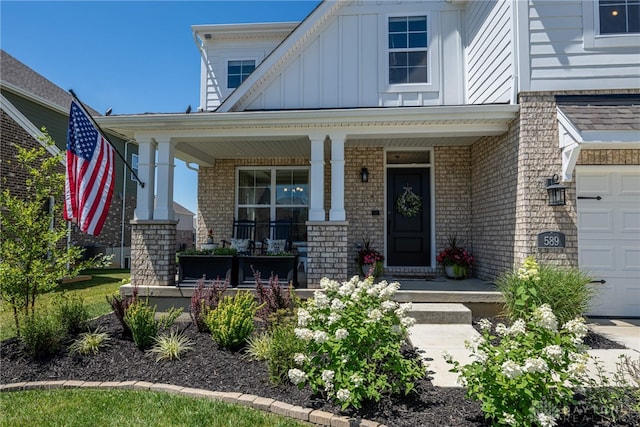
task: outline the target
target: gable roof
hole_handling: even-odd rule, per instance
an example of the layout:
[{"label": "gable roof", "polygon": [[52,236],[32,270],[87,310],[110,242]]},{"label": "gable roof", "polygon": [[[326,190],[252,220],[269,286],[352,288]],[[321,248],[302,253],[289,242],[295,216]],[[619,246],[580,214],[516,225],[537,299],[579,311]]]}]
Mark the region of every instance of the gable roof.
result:
[{"label": "gable roof", "polygon": [[241,111],[244,107],[246,102],[250,100],[251,95],[260,92],[260,88],[269,81],[269,78],[285,67],[289,59],[295,56],[294,54],[302,49],[308,41],[312,40],[314,35],[318,32],[323,23],[328,19],[349,0],[323,0],[318,5],[290,34],[285,40],[264,59],[239,87],[226,98],[217,108],[215,112]]}]

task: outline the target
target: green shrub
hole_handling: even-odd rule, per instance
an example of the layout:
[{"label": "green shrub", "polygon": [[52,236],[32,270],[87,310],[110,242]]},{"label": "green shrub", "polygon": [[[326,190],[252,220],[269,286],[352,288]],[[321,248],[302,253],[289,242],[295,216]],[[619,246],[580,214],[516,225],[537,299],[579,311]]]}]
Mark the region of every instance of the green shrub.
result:
[{"label": "green shrub", "polygon": [[461,374],[459,380],[467,389],[467,396],[481,402],[484,415],[492,424],[524,426],[537,425],[554,426],[561,413],[568,411],[575,394],[585,383],[588,355],[581,343],[588,330],[582,318],[576,318],[559,329],[557,319],[547,304],[537,308],[525,319],[519,319],[509,327],[499,323],[496,328],[497,336],[491,335],[491,323],[486,320],[481,321],[482,335],[465,344],[471,352],[472,362],[465,365],[453,360],[450,355],[444,355],[447,362],[453,365],[452,372]]},{"label": "green shrub", "polygon": [[199,279],[196,283],[196,287],[192,294],[189,313],[192,320],[199,332],[210,332],[205,321],[207,314],[218,306],[219,302],[227,288],[227,282],[220,280],[213,280],[205,284],[205,279]]},{"label": "green shrub", "polygon": [[187,337],[181,333],[172,330],[170,334],[162,334],[155,338],[153,347],[148,351],[152,354],[156,354],[156,362],[167,360],[171,360],[180,359],[180,356],[185,352],[193,349],[193,342]]},{"label": "green shrub", "polygon": [[30,315],[25,317],[21,335],[20,338],[25,347],[25,352],[35,359],[39,359],[55,353],[60,349],[63,340],[65,336],[65,329],[58,316],[51,312],[47,312],[43,311],[37,311]]},{"label": "green shrub", "polygon": [[266,361],[269,356],[269,351],[271,344],[271,338],[269,334],[265,333],[260,333],[262,334],[250,336],[247,340],[247,346],[245,350],[246,358],[253,360],[262,361]]},{"label": "green shrub", "polygon": [[106,332],[102,332],[99,328],[94,331],[81,333],[77,339],[73,342],[69,348],[69,353],[73,355],[74,354],[86,355],[91,354],[97,354],[101,348],[109,345],[110,338]]},{"label": "green shrub", "polygon": [[400,284],[383,281],[374,284],[372,276],[361,282],[356,275],[351,281],[342,283],[323,278],[320,283],[320,288],[297,312],[297,326],[294,330],[295,335],[305,342],[305,351],[294,358],[299,367],[290,369],[288,373],[289,379],[300,387],[308,384],[314,392],[322,391],[344,409],[351,407],[360,408],[365,400],[379,401],[385,395],[397,393],[408,394],[415,390],[415,380],[424,377],[427,369],[418,358],[405,358],[401,348],[406,341],[408,328],[415,324],[415,320],[407,315],[411,304],[400,305],[392,299]]},{"label": "green shrub", "polygon": [[285,324],[287,323],[273,326],[269,335],[270,339],[270,343],[267,354],[267,363],[270,380],[276,384],[280,384],[288,381],[288,371],[298,366],[296,362],[296,356],[301,357],[306,347],[306,343],[297,337],[295,333],[295,326],[293,323]]},{"label": "green shrub", "polygon": [[254,330],[254,318],[259,307],[255,301],[253,295],[249,292],[238,292],[235,296],[231,297],[227,296],[222,299],[215,310],[210,311],[206,318],[206,323],[212,335],[212,339],[219,345],[226,348],[232,349],[240,347]]},{"label": "green shrub", "polygon": [[77,294],[71,295],[63,294],[54,300],[54,308],[67,334],[75,335],[80,332],[86,330],[89,324],[90,316],[88,308],[82,296]]},{"label": "green shrub", "polygon": [[529,317],[535,308],[547,304],[551,307],[561,325],[573,319],[583,315],[588,309],[595,291],[590,283],[591,279],[588,275],[575,268],[563,268],[546,264],[538,265],[534,258],[530,256],[525,261],[522,267],[515,271],[507,273],[498,279],[497,285],[505,300],[506,314],[512,320]]},{"label": "green shrub", "polygon": [[181,314],[182,308],[178,309],[172,308],[158,319],[155,318],[156,312],[156,306],[151,307],[146,301],[137,300],[126,309],[124,317],[125,322],[132,332],[133,339],[137,347],[143,350],[148,348],[152,345],[160,330],[168,328],[174,323],[176,318]]}]

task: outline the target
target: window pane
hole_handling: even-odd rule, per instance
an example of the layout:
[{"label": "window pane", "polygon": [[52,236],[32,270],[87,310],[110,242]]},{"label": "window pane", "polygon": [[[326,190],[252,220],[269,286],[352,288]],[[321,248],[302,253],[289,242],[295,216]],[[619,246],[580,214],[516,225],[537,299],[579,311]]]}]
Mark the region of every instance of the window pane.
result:
[{"label": "window pane", "polygon": [[242,66],[241,68],[240,64],[234,65],[230,62],[228,68],[228,74],[231,75],[237,75],[241,73]]},{"label": "window pane", "polygon": [[407,30],[407,21],[406,17],[398,17],[394,18],[389,18],[389,23],[388,25],[389,33],[400,32],[406,32]]},{"label": "window pane", "polygon": [[293,234],[292,239],[295,241],[306,241],[306,222],[308,218],[308,208],[304,207],[299,208],[276,208],[276,219],[291,219],[293,228],[292,233]]},{"label": "window pane", "polygon": [[239,205],[251,205],[255,204],[255,192],[254,188],[239,188],[238,201]]},{"label": "window pane", "polygon": [[407,81],[407,72],[406,68],[390,68],[389,73],[389,83],[392,84],[399,84],[406,83]]},{"label": "window pane", "polygon": [[271,171],[269,170],[256,170],[255,172],[256,186],[263,186],[270,187],[271,185]]},{"label": "window pane", "polygon": [[250,61],[247,65],[247,63],[244,64],[242,69],[243,71],[243,73],[247,73],[248,74],[254,71],[255,67],[255,61]]},{"label": "window pane", "polygon": [[421,51],[417,52],[409,52],[408,55],[408,65],[411,66],[418,66],[422,65],[422,66],[426,65],[427,61],[427,52],[425,51]]},{"label": "window pane", "polygon": [[390,67],[395,67],[406,66],[408,62],[408,57],[407,52],[392,52],[390,53],[389,54],[389,63]]},{"label": "window pane", "polygon": [[408,30],[411,31],[422,31],[426,32],[427,27],[426,24],[426,16],[414,16],[408,18]]},{"label": "window pane", "polygon": [[407,46],[407,38],[406,34],[402,33],[403,34],[389,34],[389,49],[406,48]]},{"label": "window pane", "polygon": [[239,186],[247,187],[248,186],[254,186],[255,172],[255,171],[254,171],[243,170],[239,171]]},{"label": "window pane", "polygon": [[640,3],[635,5],[628,5],[628,33],[640,33]]},{"label": "window pane", "polygon": [[230,75],[228,77],[228,88],[236,88],[240,85],[241,81],[241,77],[238,75],[234,76]]},{"label": "window pane", "polygon": [[410,33],[409,36],[409,48],[427,47],[427,36],[426,32],[424,33]]},{"label": "window pane", "polygon": [[409,68],[409,83],[426,83],[427,81],[427,70],[426,66],[422,66],[424,67],[415,67]]},{"label": "window pane", "polygon": [[269,205],[271,202],[271,193],[270,188],[258,187],[255,190],[255,196],[256,200],[255,200],[254,204],[263,205]]}]

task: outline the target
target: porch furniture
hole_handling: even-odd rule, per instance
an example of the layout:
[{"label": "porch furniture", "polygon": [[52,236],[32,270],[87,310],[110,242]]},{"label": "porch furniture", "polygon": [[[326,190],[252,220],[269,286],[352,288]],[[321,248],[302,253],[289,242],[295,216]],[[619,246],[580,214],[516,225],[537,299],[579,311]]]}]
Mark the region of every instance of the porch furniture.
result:
[{"label": "porch furniture", "polygon": [[261,253],[275,253],[292,252],[292,235],[293,227],[292,220],[288,219],[289,220],[278,220],[270,221],[269,226],[269,237],[262,242]]},{"label": "porch furniture", "polygon": [[234,220],[233,223],[232,239],[229,241],[222,239],[223,247],[230,247],[236,249],[239,255],[249,255],[254,253],[256,248],[255,243],[256,220]]}]

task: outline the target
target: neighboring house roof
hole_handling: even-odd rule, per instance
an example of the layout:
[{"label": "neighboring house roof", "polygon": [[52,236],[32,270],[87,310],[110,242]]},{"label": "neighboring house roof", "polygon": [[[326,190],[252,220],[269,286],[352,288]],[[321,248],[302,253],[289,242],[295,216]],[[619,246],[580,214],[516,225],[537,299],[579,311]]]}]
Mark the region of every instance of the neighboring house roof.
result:
[{"label": "neighboring house roof", "polygon": [[173,204],[174,212],[178,215],[189,215],[193,216],[195,214],[183,206],[174,201]]},{"label": "neighboring house roof", "polygon": [[[69,106],[73,98],[71,94],[58,86],[12,56],[3,50],[0,50],[0,83],[2,87],[34,101],[67,114],[69,110]],[[92,115],[100,115],[97,111],[87,107]]]}]

